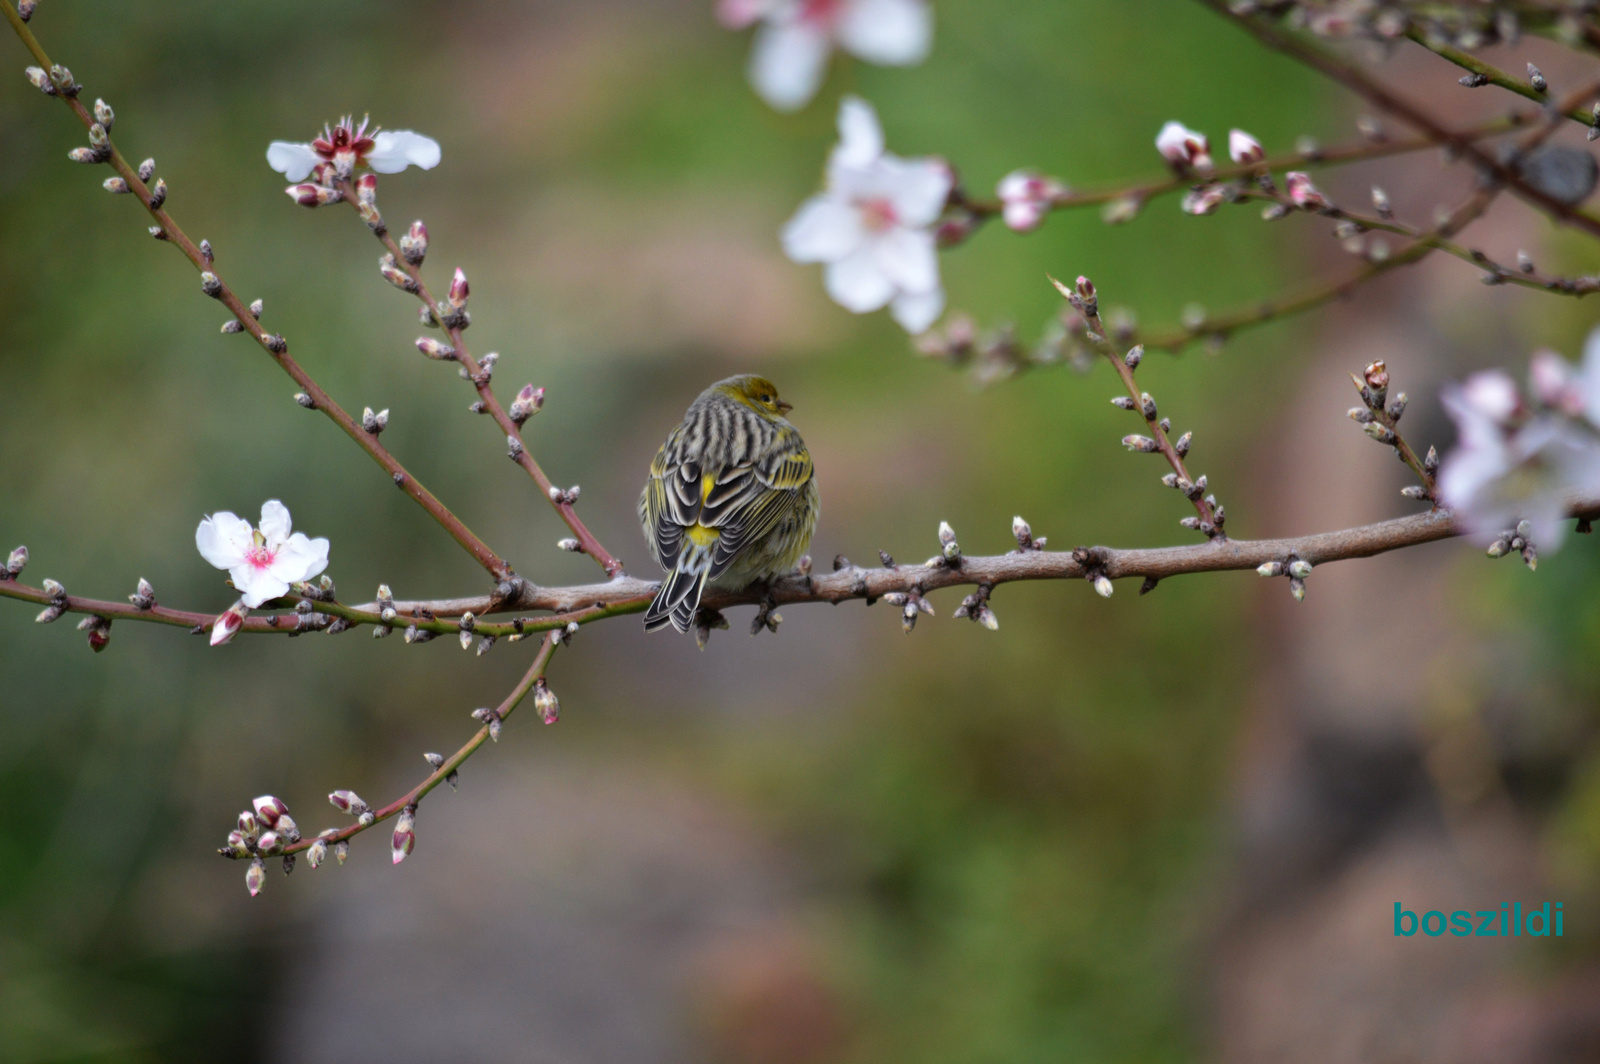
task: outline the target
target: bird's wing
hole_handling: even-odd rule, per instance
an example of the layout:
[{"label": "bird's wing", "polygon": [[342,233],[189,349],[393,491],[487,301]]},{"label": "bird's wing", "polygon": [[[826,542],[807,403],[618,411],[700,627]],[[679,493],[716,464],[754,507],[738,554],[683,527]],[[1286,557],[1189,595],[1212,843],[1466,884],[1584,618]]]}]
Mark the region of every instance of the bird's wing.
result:
[{"label": "bird's wing", "polygon": [[705,480],[698,522],[719,532],[710,571],[712,579],[724,572],[745,549],[771,533],[796,505],[800,490],[813,476],[812,460],[804,449],[776,454],[755,463],[733,467]]},{"label": "bird's wing", "polygon": [[651,542],[659,563],[669,571],[673,569],[681,552],[685,531],[699,520],[702,501],[700,465],[697,461],[673,457],[678,433],[676,429],[659,450],[652,463],[642,505]]}]

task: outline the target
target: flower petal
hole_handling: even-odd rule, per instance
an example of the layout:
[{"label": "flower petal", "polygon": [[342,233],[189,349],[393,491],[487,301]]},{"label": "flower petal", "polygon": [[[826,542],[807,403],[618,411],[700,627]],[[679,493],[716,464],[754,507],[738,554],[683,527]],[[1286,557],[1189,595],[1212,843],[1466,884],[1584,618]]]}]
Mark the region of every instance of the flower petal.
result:
[{"label": "flower petal", "polygon": [[1585,408],[1585,415],[1592,424],[1600,427],[1600,326],[1591,331],[1585,343],[1582,364],[1579,375]]},{"label": "flower petal", "polygon": [[795,262],[831,262],[848,256],[860,247],[863,237],[859,211],[841,200],[825,195],[817,195],[806,201],[782,230],[782,243],[786,255]]},{"label": "flower petal", "polygon": [[829,263],[825,269],[825,286],[830,296],[843,307],[856,313],[865,313],[879,309],[886,305],[894,295],[894,285],[883,273],[871,248],[866,245],[845,258]]},{"label": "flower petal", "polygon": [[246,562],[230,570],[230,577],[244,604],[253,609],[268,601],[285,595],[289,588],[289,584],[275,573],[276,566],[263,569]]},{"label": "flower petal", "polygon": [[290,584],[310,579],[322,573],[328,565],[330,541],[322,536],[311,540],[302,533],[294,533],[275,556],[271,569],[273,575],[286,581]]},{"label": "flower petal", "polygon": [[943,310],[945,299],[943,288],[937,287],[926,293],[902,293],[893,300],[892,313],[896,321],[912,335],[923,333],[935,322]]},{"label": "flower petal", "polygon": [[402,131],[380,131],[374,138],[374,149],[365,156],[366,164],[377,173],[398,173],[413,165],[425,170],[434,168],[441,161],[441,148],[437,141],[418,132]]},{"label": "flower petal", "polygon": [[719,0],[717,7],[717,17],[720,23],[729,29],[742,29],[750,25],[767,13],[767,3],[763,0]]},{"label": "flower petal", "polygon": [[758,94],[772,107],[781,111],[794,111],[804,106],[815,94],[821,83],[831,47],[828,37],[818,28],[802,21],[783,24],[766,23],[757,31],[749,64],[748,77]]},{"label": "flower petal", "polygon": [[259,529],[270,548],[274,549],[288,539],[292,530],[291,514],[281,501],[275,499],[266,501],[262,506]]},{"label": "flower petal", "polygon": [[892,155],[885,155],[882,160],[883,171],[890,181],[889,195],[898,219],[903,225],[914,227],[931,225],[944,210],[953,182],[953,173],[941,160],[927,159],[905,160]]},{"label": "flower petal", "polygon": [[921,62],[929,54],[932,38],[932,12],[925,0],[856,0],[844,13],[837,32],[843,48],[865,60],[882,65],[908,65]]},{"label": "flower petal", "polygon": [[830,158],[830,171],[835,167],[862,168],[869,166],[883,154],[884,144],[882,129],[875,111],[871,104],[856,96],[848,95],[841,99],[837,122],[840,139]]},{"label": "flower petal", "polygon": [[313,150],[309,144],[279,141],[274,141],[269,146],[266,155],[270,168],[283,174],[291,183],[303,181],[322,160]]},{"label": "flower petal", "polygon": [[250,524],[229,511],[222,511],[206,518],[199,525],[196,532],[196,547],[206,561],[218,569],[230,569],[243,563],[252,540]]},{"label": "flower petal", "polygon": [[900,292],[922,294],[938,287],[939,282],[938,260],[932,231],[897,228],[884,232],[870,242],[878,267]]}]

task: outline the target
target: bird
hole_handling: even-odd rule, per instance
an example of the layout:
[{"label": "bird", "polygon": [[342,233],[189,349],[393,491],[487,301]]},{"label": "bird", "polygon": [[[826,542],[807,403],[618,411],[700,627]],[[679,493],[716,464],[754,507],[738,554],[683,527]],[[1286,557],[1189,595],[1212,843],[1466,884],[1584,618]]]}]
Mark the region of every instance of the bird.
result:
[{"label": "bird", "polygon": [[712,384],[696,398],[656,454],[639,501],[639,517],[650,552],[667,574],[644,617],[646,632],[672,626],[680,632],[689,631],[706,587],[740,589],[791,571],[809,546],[821,508],[811,455],[797,430],[784,416],[792,407],[766,377],[743,373]]}]

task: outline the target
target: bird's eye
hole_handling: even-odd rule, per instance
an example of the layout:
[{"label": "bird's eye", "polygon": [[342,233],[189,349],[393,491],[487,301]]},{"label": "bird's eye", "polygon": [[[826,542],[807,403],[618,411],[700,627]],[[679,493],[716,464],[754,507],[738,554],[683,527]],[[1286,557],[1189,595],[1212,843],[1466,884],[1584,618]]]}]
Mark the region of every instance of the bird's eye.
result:
[{"label": "bird's eye", "polygon": [[771,403],[774,398],[770,395],[765,394],[760,397],[760,401],[764,403]]}]

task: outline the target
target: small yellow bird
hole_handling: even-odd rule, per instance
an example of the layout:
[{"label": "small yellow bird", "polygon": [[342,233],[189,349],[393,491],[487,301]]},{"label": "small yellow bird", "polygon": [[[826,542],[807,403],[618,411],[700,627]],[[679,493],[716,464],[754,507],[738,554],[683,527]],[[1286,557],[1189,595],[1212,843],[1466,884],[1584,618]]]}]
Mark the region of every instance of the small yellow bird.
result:
[{"label": "small yellow bird", "polygon": [[763,377],[745,374],[719,381],[702,392],[658,451],[639,502],[639,516],[650,551],[667,574],[643,621],[648,632],[671,625],[681,632],[689,630],[707,585],[735,590],[791,571],[807,549],[821,508],[812,459],[797,430],[782,415],[793,407],[779,398],[775,386]]}]

